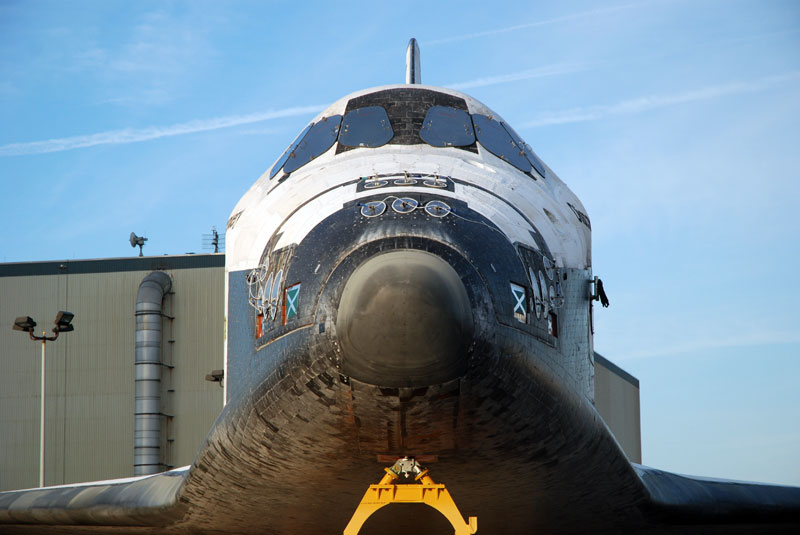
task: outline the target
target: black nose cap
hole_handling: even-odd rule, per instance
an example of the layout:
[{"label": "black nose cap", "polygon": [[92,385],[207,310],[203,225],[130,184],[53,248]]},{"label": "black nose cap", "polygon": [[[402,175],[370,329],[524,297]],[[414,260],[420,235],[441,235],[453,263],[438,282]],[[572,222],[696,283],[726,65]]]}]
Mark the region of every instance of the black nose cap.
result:
[{"label": "black nose cap", "polygon": [[413,387],[440,383],[462,375],[466,368],[466,351],[472,339],[473,319],[469,298],[462,282],[455,270],[438,256],[418,250],[396,250],[370,258],[356,269],[346,283],[339,306],[336,330],[343,354],[342,370],[349,376],[371,384],[394,387]]}]

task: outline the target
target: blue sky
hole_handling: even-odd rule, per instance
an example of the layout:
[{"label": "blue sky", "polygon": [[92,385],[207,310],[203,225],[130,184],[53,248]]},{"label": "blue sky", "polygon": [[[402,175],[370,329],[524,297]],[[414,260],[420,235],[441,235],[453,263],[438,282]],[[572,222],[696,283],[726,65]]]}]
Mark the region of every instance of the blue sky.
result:
[{"label": "blue sky", "polygon": [[137,254],[127,242],[130,231],[148,236],[145,252],[151,255],[203,252],[202,235],[223,227],[235,203],[319,109],[353,90],[403,81],[405,44],[412,35],[421,43],[423,83],[457,87],[489,105],[505,118],[580,197],[593,220],[595,273],[604,279],[612,305],[596,314],[596,349],[641,379],[644,464],[684,473],[800,485],[800,311],[796,267],[800,262],[800,127],[800,2],[763,0],[658,0],[635,2],[295,2],[0,1],[0,262],[131,256]]}]

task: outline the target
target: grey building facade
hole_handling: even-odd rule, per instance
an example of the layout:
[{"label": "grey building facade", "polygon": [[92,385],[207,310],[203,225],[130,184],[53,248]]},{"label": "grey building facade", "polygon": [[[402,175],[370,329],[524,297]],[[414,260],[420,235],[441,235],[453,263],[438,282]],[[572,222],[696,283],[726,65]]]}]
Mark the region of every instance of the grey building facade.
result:
[{"label": "grey building facade", "polygon": [[34,487],[38,485],[41,345],[31,341],[26,333],[11,330],[16,316],[32,316],[37,322],[36,332],[49,331],[58,310],[74,312],[74,330],[46,344],[46,384],[45,485],[49,485],[132,476],[134,455],[135,311],[137,291],[142,280],[152,271],[165,271],[172,280],[172,290],[164,297],[162,309],[161,456],[165,468],[189,464],[223,406],[223,388],[204,379],[211,370],[223,368],[224,254],[193,255],[9,264],[0,264],[0,430],[0,490]]}]

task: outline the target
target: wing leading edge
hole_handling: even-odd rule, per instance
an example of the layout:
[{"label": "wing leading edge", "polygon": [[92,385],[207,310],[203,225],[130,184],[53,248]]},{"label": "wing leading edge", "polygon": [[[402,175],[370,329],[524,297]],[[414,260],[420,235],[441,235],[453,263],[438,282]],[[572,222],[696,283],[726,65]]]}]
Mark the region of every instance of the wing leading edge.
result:
[{"label": "wing leading edge", "polygon": [[180,520],[187,506],[178,503],[178,494],[189,473],[189,466],[154,475],[79,484],[0,492],[0,525],[4,533],[13,526],[18,527],[20,532],[28,532],[25,528],[31,528],[37,533],[51,532],[47,527],[83,526],[112,527],[154,527],[165,526]]},{"label": "wing leading edge", "polygon": [[650,500],[647,506],[647,519],[663,525],[682,526],[736,526],[740,530],[752,525],[755,533],[771,533],[784,527],[791,530],[800,527],[800,488],[795,487],[686,476],[634,464],[634,468],[648,491]]}]

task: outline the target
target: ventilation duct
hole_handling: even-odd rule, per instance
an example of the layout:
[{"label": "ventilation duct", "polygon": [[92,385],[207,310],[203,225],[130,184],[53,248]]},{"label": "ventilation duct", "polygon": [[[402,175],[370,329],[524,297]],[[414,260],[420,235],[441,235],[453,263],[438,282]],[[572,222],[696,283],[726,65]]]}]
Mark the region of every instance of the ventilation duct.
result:
[{"label": "ventilation duct", "polygon": [[134,444],[134,476],[159,473],[164,465],[161,456],[161,383],[162,361],[161,349],[162,335],[162,304],[164,297],[172,288],[171,278],[164,272],[156,271],[147,275],[142,281],[138,289],[135,314],[136,320],[135,347],[135,421]]}]

